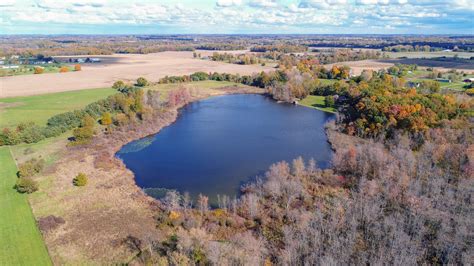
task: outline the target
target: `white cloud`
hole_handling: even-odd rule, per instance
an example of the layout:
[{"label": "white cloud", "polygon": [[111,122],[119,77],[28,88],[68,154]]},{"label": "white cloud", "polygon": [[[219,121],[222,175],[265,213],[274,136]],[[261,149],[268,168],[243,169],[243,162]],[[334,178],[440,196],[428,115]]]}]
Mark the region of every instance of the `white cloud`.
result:
[{"label": "white cloud", "polygon": [[356,0],[357,5],[358,4],[365,5],[390,5],[388,4],[397,5],[405,4],[409,1],[407,0]]},{"label": "white cloud", "polygon": [[262,8],[271,8],[279,6],[276,0],[252,0],[249,2],[249,6],[253,7]]},{"label": "white cloud", "polygon": [[[174,26],[179,29],[184,28],[198,29],[204,33],[214,33],[216,29],[223,30],[231,28],[240,31],[246,29],[276,32],[280,30],[299,32],[307,32],[322,31],[332,27],[341,27],[346,33],[357,28],[364,30],[372,26],[383,29],[386,25],[390,25],[398,29],[405,28],[409,30],[415,26],[420,27],[434,25],[443,28],[443,23],[467,28],[472,27],[472,20],[468,11],[474,8],[468,4],[470,0],[357,0],[302,0],[288,4],[281,0],[218,0],[202,7],[192,7],[182,4],[159,4],[134,0],[127,1],[123,0],[64,0],[60,1],[50,0],[24,0],[36,3],[5,0],[0,0],[0,32],[2,25],[7,25],[43,23],[55,23],[81,25],[133,25]],[[383,33],[392,33],[387,30]]]},{"label": "white cloud", "polygon": [[14,6],[13,5],[15,4],[15,0],[2,0],[0,3],[0,7]]},{"label": "white cloud", "polygon": [[241,0],[217,0],[216,5],[220,7],[227,7],[239,5],[241,4]]}]

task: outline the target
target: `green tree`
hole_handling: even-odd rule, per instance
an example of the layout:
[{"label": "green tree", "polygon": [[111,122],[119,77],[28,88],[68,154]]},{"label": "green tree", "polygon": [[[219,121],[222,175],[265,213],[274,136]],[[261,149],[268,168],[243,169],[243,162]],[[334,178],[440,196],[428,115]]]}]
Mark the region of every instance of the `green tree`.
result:
[{"label": "green tree", "polygon": [[126,85],[123,81],[119,80],[120,81],[117,81],[113,84],[112,88],[120,91],[121,90],[125,88],[126,86]]},{"label": "green tree", "polygon": [[140,77],[137,79],[136,86],[143,87],[147,86],[149,83],[144,77]]},{"label": "green tree", "polygon": [[326,96],[324,99],[325,105],[326,107],[330,107],[334,106],[335,103],[334,96],[330,95]]}]

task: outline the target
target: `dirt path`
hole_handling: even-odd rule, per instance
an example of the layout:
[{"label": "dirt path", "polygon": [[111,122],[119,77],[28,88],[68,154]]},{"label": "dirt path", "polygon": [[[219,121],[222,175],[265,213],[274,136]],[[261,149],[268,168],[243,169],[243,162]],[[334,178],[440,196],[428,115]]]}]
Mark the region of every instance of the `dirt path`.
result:
[{"label": "dirt path", "polygon": [[238,74],[252,74],[263,70],[267,71],[271,69],[270,67],[264,67],[257,65],[240,65],[209,61],[198,59],[193,59],[193,52],[165,52],[159,53],[140,55],[135,54],[131,55],[122,55],[100,56],[101,57],[112,57],[114,62],[110,64],[90,65],[83,65],[82,71],[77,72],[14,76],[0,78],[0,98],[33,95],[65,91],[110,87],[115,81],[120,80],[132,81],[142,76],[151,81],[157,81],[161,78],[167,75],[180,75],[189,74],[197,71],[214,72],[222,72]]}]

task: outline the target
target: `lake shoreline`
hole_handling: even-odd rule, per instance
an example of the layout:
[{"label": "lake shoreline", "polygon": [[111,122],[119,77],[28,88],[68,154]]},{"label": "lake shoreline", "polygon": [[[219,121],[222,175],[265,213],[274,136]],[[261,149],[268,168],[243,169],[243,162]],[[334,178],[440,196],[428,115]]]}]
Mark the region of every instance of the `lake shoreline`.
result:
[{"label": "lake shoreline", "polygon": [[[141,188],[136,185],[134,174],[115,155],[123,146],[132,141],[156,134],[174,122],[179,116],[179,111],[185,104],[160,111],[155,111],[150,119],[144,121],[119,128],[109,134],[101,133],[92,140],[88,145],[65,148],[62,152],[61,157],[50,169],[38,178],[50,180],[51,184],[43,188],[49,202],[40,202],[30,201],[36,220],[49,215],[61,216],[66,222],[60,229],[50,232],[43,232],[43,237],[47,246],[54,264],[63,264],[71,261],[88,259],[105,263],[124,262],[132,255],[125,245],[116,243],[118,239],[124,239],[128,236],[132,235],[143,239],[151,235],[160,238],[163,232],[156,228],[156,221],[154,217],[157,211],[161,210],[161,202],[147,195]],[[189,103],[215,96],[234,94],[266,94],[263,89],[248,87],[224,87],[214,94],[195,95]],[[66,195],[63,191],[78,190],[71,185],[71,181],[79,171],[89,176],[89,184],[81,189],[81,193],[72,197]],[[78,249],[78,258],[65,258],[66,249]],[[55,204],[54,208],[49,207],[44,211],[46,204]]]},{"label": "lake shoreline", "polygon": [[[200,193],[206,195],[213,204],[218,202],[218,195],[232,198],[238,197],[241,187],[258,176],[262,177],[269,166],[280,161],[290,161],[300,156],[307,159],[314,158],[322,170],[328,167],[332,152],[327,141],[327,137],[324,133],[324,126],[327,121],[335,119],[334,115],[305,108],[292,104],[280,102],[264,96],[243,94],[210,98],[187,105],[179,110],[179,116],[176,121],[158,133],[132,142],[122,147],[116,155],[128,168],[134,172],[137,185],[142,188],[166,188],[175,190],[182,194],[187,192],[192,200],[196,202]],[[160,200],[164,193],[157,195],[146,193]]]}]

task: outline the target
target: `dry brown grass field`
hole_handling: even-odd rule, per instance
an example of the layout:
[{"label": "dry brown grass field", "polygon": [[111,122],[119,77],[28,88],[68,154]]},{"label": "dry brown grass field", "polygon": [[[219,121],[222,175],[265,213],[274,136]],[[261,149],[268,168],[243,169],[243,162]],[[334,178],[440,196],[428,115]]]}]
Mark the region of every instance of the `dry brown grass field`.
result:
[{"label": "dry brown grass field", "polygon": [[463,71],[467,73],[474,73],[474,65],[466,63],[460,64],[454,64],[450,61],[444,62],[435,61],[426,59],[370,59],[372,60],[349,61],[323,65],[327,68],[330,68],[334,65],[340,66],[345,65],[350,67],[354,75],[359,75],[364,70],[371,70],[376,71],[390,67],[397,63],[404,64],[416,64],[422,67],[432,67],[437,70],[443,72],[448,71],[452,69],[456,69],[458,71]]},{"label": "dry brown grass field", "polygon": [[[101,58],[110,57],[114,58],[113,63],[107,64],[87,64],[82,66],[82,70],[77,72],[43,74],[37,75],[25,75],[5,77],[0,78],[0,98],[33,95],[65,91],[109,87],[117,80],[133,81],[141,76],[151,81],[157,81],[161,78],[167,75],[180,75],[189,74],[197,71],[242,74],[250,74],[262,71],[269,71],[271,67],[263,67],[259,65],[240,65],[197,59],[193,59],[193,52],[161,52],[163,53],[145,54],[125,54],[105,56],[100,56]],[[213,53],[210,51],[196,51],[203,56]]]}]

